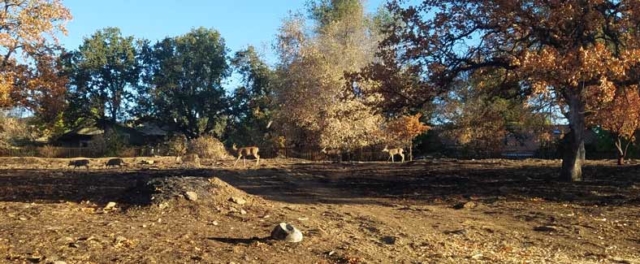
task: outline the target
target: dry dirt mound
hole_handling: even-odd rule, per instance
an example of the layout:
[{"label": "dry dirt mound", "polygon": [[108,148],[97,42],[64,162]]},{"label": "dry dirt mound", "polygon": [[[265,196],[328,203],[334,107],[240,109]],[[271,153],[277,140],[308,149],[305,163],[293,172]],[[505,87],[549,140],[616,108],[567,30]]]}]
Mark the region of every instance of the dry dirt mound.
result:
[{"label": "dry dirt mound", "polygon": [[192,176],[179,176],[174,177],[165,177],[153,178],[149,180],[141,180],[133,187],[128,190],[123,198],[124,203],[164,207],[176,200],[186,200],[203,204],[213,204],[215,205],[232,203],[243,205],[247,203],[252,204],[256,202],[264,203],[265,202],[261,197],[256,197],[234,187],[216,177],[211,178]]}]

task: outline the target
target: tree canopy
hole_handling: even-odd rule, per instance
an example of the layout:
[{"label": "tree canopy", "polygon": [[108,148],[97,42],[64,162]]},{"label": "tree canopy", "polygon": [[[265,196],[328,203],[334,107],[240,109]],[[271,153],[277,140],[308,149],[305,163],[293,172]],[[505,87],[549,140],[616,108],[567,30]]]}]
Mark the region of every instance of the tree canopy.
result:
[{"label": "tree canopy", "polygon": [[[72,18],[69,11],[60,0],[7,0],[0,3],[0,108],[5,108],[17,106],[27,101],[29,91],[36,91],[52,90],[52,94],[59,94],[58,88],[53,84],[51,89],[41,84],[48,82],[50,77],[58,77],[47,73],[56,70],[53,62],[58,45],[57,35],[61,33],[66,34],[66,22]],[[52,80],[55,84],[58,81]]]},{"label": "tree canopy", "polygon": [[425,94],[434,96],[449,90],[456,81],[469,74],[499,73],[501,81],[497,85],[517,83],[521,89],[532,95],[542,95],[555,98],[569,121],[571,129],[561,172],[562,179],[577,181],[582,179],[581,167],[584,147],[585,116],[593,112],[598,112],[605,103],[613,99],[618,87],[633,86],[637,84],[640,53],[639,19],[640,7],[637,1],[611,0],[581,0],[559,1],[527,0],[514,1],[506,0],[482,1],[458,0],[428,0],[414,6],[404,4],[403,1],[392,1],[388,6],[401,23],[389,23],[388,36],[384,41],[380,57],[386,59],[376,63],[371,69],[382,63],[391,68],[395,67],[414,77],[415,85],[392,87],[399,94],[406,94],[405,89],[419,87]]}]

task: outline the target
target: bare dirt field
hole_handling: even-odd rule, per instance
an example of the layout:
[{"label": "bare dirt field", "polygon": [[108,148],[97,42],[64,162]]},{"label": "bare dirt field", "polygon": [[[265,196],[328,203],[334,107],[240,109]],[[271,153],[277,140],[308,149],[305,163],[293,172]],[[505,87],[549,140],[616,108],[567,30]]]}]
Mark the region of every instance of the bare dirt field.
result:
[{"label": "bare dirt field", "polygon": [[[640,165],[615,166],[613,161],[590,161],[584,169],[586,180],[580,183],[557,182],[560,161],[532,160],[481,160],[475,161],[441,160],[400,163],[313,163],[300,160],[265,160],[259,167],[233,168],[233,161],[203,161],[201,166],[177,165],[172,157],[152,158],[154,165],[139,165],[140,160],[124,159],[130,164],[122,168],[104,168],[105,159],[92,159],[88,169],[67,167],[68,159],[0,158],[0,263],[140,263],[640,263]],[[291,244],[268,239],[271,229],[280,222],[288,222],[299,228],[305,236],[303,242]]]}]

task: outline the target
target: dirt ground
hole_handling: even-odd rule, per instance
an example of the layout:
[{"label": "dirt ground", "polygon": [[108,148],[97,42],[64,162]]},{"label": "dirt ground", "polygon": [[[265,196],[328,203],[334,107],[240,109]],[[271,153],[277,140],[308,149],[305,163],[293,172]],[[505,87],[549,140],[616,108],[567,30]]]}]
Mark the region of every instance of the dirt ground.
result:
[{"label": "dirt ground", "polygon": [[[640,165],[615,166],[613,161],[589,161],[584,169],[585,181],[580,183],[557,182],[560,161],[534,160],[432,160],[403,163],[315,163],[298,160],[265,160],[256,168],[253,163],[233,168],[233,161],[203,161],[199,167],[194,164],[176,164],[173,157],[145,158],[154,161],[154,165],[140,165],[141,159],[125,159],[129,164],[122,168],[104,168],[105,159],[92,159],[88,169],[68,167],[69,159],[0,158],[0,263],[136,263],[640,263]],[[292,244],[268,239],[271,229],[280,222],[287,222],[299,228],[305,236],[302,243]]]}]

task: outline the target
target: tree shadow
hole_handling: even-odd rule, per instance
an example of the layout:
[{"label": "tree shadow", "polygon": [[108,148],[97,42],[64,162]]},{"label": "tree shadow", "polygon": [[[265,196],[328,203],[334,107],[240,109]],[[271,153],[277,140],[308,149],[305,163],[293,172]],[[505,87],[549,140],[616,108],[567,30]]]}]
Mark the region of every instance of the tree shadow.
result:
[{"label": "tree shadow", "polygon": [[378,204],[392,206],[393,200],[400,200],[433,203],[438,201],[449,202],[472,199],[489,202],[505,199],[539,199],[558,202],[568,202],[587,205],[609,205],[640,204],[640,166],[612,166],[588,165],[584,167],[585,181],[576,183],[561,182],[557,178],[559,167],[555,165],[518,162],[504,163],[442,161],[438,162],[417,162],[401,164],[380,163],[345,163],[339,164],[311,163],[289,164],[271,168],[263,167],[256,169],[239,170],[222,168],[136,170],[58,170],[0,169],[0,201],[57,203],[67,201],[77,202],[89,200],[98,203],[115,201],[131,205],[147,205],[131,197],[142,186],[151,179],[165,177],[217,177],[233,186],[250,194],[257,195],[269,200],[301,204]]},{"label": "tree shadow", "polygon": [[271,239],[270,237],[265,237],[261,238],[257,237],[247,238],[238,238],[218,237],[209,237],[207,239],[224,243],[229,244],[237,245],[238,244],[243,244],[248,245],[257,242],[265,243]]}]

